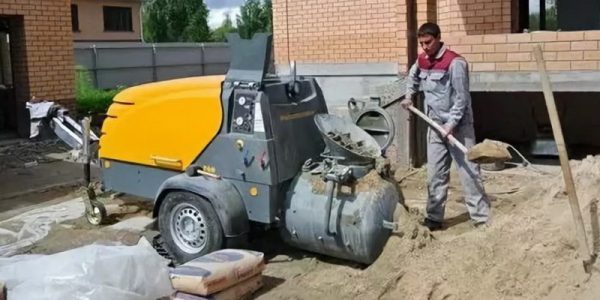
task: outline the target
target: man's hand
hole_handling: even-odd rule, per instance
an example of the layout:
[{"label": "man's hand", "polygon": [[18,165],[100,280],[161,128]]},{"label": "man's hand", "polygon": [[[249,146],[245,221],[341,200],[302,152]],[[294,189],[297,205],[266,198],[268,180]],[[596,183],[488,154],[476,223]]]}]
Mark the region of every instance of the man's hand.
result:
[{"label": "man's hand", "polygon": [[445,138],[449,135],[453,134],[454,127],[453,127],[449,125],[443,125],[442,127],[444,130],[443,137]]},{"label": "man's hand", "polygon": [[413,103],[410,97],[407,97],[407,98],[401,101],[400,103],[401,107],[408,110],[409,107],[413,105]]}]

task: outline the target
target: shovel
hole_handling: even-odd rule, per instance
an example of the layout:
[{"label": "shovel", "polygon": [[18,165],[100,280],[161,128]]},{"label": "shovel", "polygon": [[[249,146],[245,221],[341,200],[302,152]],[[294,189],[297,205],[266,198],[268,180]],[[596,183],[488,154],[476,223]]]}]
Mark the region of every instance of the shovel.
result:
[{"label": "shovel", "polygon": [[[469,150],[450,133],[446,137],[451,144],[461,150],[466,156],[468,160],[479,164],[498,163],[505,162],[512,159],[512,157],[505,144],[499,141],[487,140],[474,146]],[[445,130],[438,124],[413,106],[409,106],[408,109],[421,118],[440,133],[444,134]]]}]

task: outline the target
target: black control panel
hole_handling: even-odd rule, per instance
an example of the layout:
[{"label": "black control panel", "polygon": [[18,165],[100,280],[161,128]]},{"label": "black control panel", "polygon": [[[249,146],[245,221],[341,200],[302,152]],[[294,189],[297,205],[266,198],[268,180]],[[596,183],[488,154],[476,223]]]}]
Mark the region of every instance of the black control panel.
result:
[{"label": "black control panel", "polygon": [[235,91],[234,96],[234,103],[233,114],[231,120],[231,131],[236,133],[253,134],[255,129],[255,111],[257,108],[255,102],[257,94],[250,91]]}]

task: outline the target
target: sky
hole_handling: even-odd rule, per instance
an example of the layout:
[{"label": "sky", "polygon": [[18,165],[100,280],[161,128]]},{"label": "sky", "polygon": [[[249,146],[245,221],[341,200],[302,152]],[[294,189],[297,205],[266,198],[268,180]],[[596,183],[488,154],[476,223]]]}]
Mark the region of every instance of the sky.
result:
[{"label": "sky", "polygon": [[225,17],[225,14],[230,15],[235,25],[235,18],[238,13],[239,15],[239,10],[244,0],[204,0],[210,11],[208,23],[211,28],[215,28],[221,25]]}]

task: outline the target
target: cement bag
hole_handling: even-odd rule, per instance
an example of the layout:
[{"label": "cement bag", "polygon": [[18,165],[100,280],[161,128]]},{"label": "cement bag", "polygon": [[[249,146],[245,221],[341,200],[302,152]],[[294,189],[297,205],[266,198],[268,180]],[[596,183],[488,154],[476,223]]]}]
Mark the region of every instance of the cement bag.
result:
[{"label": "cement bag", "polygon": [[262,275],[257,275],[225,290],[210,296],[199,296],[185,293],[181,292],[178,292],[170,299],[175,300],[235,300],[244,299],[250,296],[261,288],[263,284]]},{"label": "cement bag", "polygon": [[219,292],[240,282],[250,278],[260,273],[264,270],[264,254],[259,252],[233,249],[224,249],[206,255],[193,260],[171,270],[170,275],[173,288],[179,291],[187,293],[205,296]]}]

